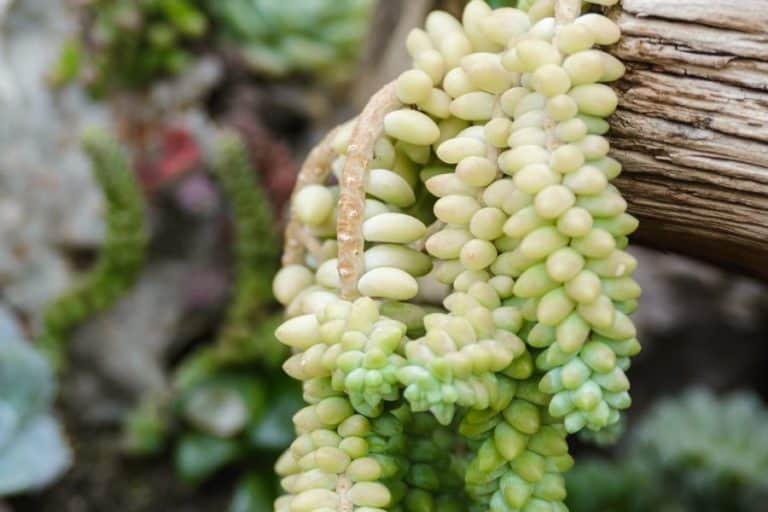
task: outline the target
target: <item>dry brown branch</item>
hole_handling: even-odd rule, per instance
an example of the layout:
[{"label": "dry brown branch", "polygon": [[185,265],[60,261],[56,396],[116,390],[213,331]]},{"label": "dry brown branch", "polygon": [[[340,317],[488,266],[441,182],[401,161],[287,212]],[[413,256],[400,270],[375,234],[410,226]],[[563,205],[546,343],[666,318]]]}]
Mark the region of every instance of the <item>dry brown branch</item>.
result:
[{"label": "dry brown branch", "polygon": [[297,238],[306,251],[313,257],[318,264],[322,263],[323,257],[322,247],[320,241],[305,227],[301,227],[297,232]]},{"label": "dry brown branch", "polygon": [[625,0],[609,13],[622,29],[623,37],[610,51],[627,64],[627,75],[616,85],[620,98],[619,108],[611,120],[612,129],[609,134],[614,156],[623,163],[624,171],[616,183],[627,197],[631,212],[642,220],[636,239],[647,245],[684,252],[768,278],[768,82],[768,34],[765,5],[763,0],[682,0],[672,3],[662,0]]}]

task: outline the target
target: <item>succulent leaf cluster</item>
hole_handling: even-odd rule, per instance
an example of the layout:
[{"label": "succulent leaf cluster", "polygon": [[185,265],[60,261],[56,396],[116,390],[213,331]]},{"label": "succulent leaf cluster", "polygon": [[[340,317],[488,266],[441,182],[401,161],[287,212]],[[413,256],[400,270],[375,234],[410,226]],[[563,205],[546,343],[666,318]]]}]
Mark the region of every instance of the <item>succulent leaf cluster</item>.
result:
[{"label": "succulent leaf cluster", "polygon": [[87,133],[83,139],[84,150],[91,159],[94,177],[104,195],[106,206],[106,235],[96,263],[71,290],[55,300],[46,308],[43,318],[42,332],[37,340],[40,347],[55,367],[59,368],[65,364],[66,339],[73,329],[87,318],[111,306],[135,280],[141,268],[147,241],[147,234],[145,230],[145,203],[126,154],[119,144],[100,131],[94,130]]},{"label": "succulent leaf cluster", "polygon": [[374,0],[309,0],[283,2],[278,0],[207,0],[203,2],[188,0],[88,0],[82,9],[83,29],[63,46],[50,77],[54,84],[62,85],[75,80],[82,82],[93,95],[102,96],[114,91],[144,91],[159,79],[175,76],[187,70],[202,50],[202,43],[210,40],[223,55],[238,54],[248,67],[257,73],[278,77],[302,73],[316,76],[326,82],[333,83],[347,79],[360,53],[374,6]]},{"label": "succulent leaf cluster", "polygon": [[[276,337],[295,352],[283,368],[302,382],[308,406],[293,417],[298,437],[276,467],[286,494],[274,504],[278,512],[353,510],[444,510],[439,494],[453,487],[424,487],[431,472],[402,454],[400,444],[416,442],[409,434],[383,443],[371,434],[382,417],[401,421],[400,432],[407,432],[408,418],[431,414],[451,441],[456,470],[463,482],[454,501],[467,511],[566,511],[564,473],[573,465],[565,436],[583,429],[598,431],[617,423],[630,402],[626,370],[640,347],[629,316],[641,291],[631,276],[637,261],[625,251],[628,235],[638,227],[619,191],[608,182],[619,174],[622,166],[608,155],[607,119],[617,106],[617,95],[606,84],[625,73],[622,63],[598,47],[615,43],[621,37],[616,23],[598,13],[580,14],[581,2],[537,0],[526,9],[497,8],[476,0],[466,5],[461,21],[440,10],[428,15],[425,30],[413,29],[405,43],[414,65],[374,97],[358,120],[342,126],[325,141],[333,154],[325,164],[330,184],[300,180],[291,205],[294,221],[284,263],[272,286],[289,319],[276,330]],[[312,153],[306,165],[317,179],[317,153]],[[386,111],[379,126],[367,125],[375,112]],[[353,187],[364,189],[364,203],[354,203]],[[361,181],[356,178],[360,161],[365,168]],[[370,133],[379,135],[367,148]],[[392,457],[400,472],[390,469]]]},{"label": "succulent leaf cluster", "polygon": [[720,397],[707,390],[694,389],[678,397],[661,401],[635,426],[615,461],[591,460],[579,465],[568,477],[569,502],[573,510],[581,512],[599,511],[692,510],[712,511],[721,510],[745,511],[758,510],[768,495],[768,410],[754,394],[739,392]]}]

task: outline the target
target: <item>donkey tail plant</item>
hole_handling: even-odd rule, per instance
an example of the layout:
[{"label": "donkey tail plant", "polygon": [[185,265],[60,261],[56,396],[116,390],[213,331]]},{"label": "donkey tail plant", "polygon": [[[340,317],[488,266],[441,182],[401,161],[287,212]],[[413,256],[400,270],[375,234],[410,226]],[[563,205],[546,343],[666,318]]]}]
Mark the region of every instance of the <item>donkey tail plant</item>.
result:
[{"label": "donkey tail plant", "polygon": [[46,309],[43,319],[43,331],[38,341],[39,345],[55,367],[59,369],[65,364],[66,340],[73,329],[89,317],[109,307],[134,283],[143,262],[147,239],[147,234],[144,227],[145,203],[127,156],[118,143],[103,132],[95,129],[83,135],[83,146],[92,163],[94,176],[104,195],[106,206],[106,236],[97,263],[74,289],[56,300]]},{"label": "donkey tail plant", "polygon": [[[564,473],[573,465],[565,436],[586,429],[598,431],[617,423],[631,402],[626,371],[640,347],[630,315],[641,290],[631,276],[637,262],[624,249],[637,225],[618,189],[609,183],[622,169],[608,154],[607,119],[617,107],[617,95],[607,84],[623,75],[624,65],[598,47],[618,42],[619,26],[601,14],[581,12],[582,0],[535,0],[528,9],[492,8],[482,0],[469,1],[460,20],[441,10],[428,14],[425,30],[413,29],[405,43],[414,65],[374,95],[357,118],[330,133],[309,155],[297,182],[281,270],[274,281],[275,292],[290,318],[276,330],[277,338],[295,352],[283,366],[287,373],[302,383],[307,406],[294,416],[297,438],[276,465],[286,495],[275,501],[276,512],[419,510],[565,512]],[[427,416],[440,426],[426,430],[441,438],[438,451],[449,451],[450,462],[420,453],[423,444],[410,430]],[[602,6],[617,0],[590,0]]]}]

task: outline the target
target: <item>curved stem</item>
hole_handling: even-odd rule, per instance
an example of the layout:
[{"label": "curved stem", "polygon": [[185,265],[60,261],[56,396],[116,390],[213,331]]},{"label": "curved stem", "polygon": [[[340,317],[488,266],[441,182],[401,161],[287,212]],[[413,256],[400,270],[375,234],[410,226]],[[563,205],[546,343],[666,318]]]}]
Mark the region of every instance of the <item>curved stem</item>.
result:
[{"label": "curved stem", "polygon": [[354,508],[354,504],[349,499],[348,493],[352,485],[351,481],[345,474],[341,474],[338,478],[336,488],[336,492],[339,497],[339,512],[353,512]]},{"label": "curved stem", "polygon": [[558,24],[561,25],[568,24],[581,14],[581,0],[557,0],[555,7],[555,17]]},{"label": "curved stem", "polygon": [[[332,147],[332,143],[340,127],[336,127],[327,134],[310,152],[304,162],[297,177],[296,183],[292,194],[292,198],[305,186],[313,184],[322,184],[327,178],[331,171],[331,163],[336,156]],[[291,209],[291,213],[284,232],[284,243],[282,265],[303,264],[305,246],[303,242],[302,225]]]},{"label": "curved stem", "polygon": [[340,183],[341,192],[339,202],[337,225],[338,255],[338,265],[341,284],[341,294],[343,299],[353,299],[358,295],[356,285],[363,268],[363,259],[364,241],[362,233],[362,225],[364,218],[365,196],[365,172],[372,157],[374,144],[383,131],[383,120],[386,115],[401,105],[395,93],[395,83],[391,82],[374,94],[357,119],[350,140]]}]

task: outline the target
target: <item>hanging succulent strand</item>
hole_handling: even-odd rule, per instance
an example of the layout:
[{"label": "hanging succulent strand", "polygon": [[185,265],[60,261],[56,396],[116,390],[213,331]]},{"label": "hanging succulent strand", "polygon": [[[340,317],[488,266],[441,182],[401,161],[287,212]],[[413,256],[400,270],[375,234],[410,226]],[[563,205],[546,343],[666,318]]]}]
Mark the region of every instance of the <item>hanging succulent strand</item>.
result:
[{"label": "hanging succulent strand", "polygon": [[[458,511],[514,510],[563,512],[566,491],[563,475],[573,464],[565,437],[583,429],[599,431],[617,423],[630,402],[625,372],[639,347],[629,313],[635,308],[640,289],[630,276],[636,262],[623,250],[638,221],[626,212],[626,202],[609,182],[619,174],[621,165],[608,156],[607,121],[618,101],[615,92],[604,84],[623,75],[623,64],[592,46],[613,44],[620,38],[617,26],[604,15],[582,14],[580,0],[534,0],[525,11],[512,8],[491,9],[483,0],[472,0],[459,20],[440,10],[428,15],[425,30],[413,29],[405,43],[415,65],[373,96],[358,118],[338,128],[311,156],[312,184],[300,182],[292,200],[292,224],[287,233],[285,264],[274,280],[274,291],[289,317],[276,331],[277,339],[294,350],[283,370],[302,382],[307,406],[293,417],[298,437],[276,466],[287,494],[275,502],[276,512],[419,510],[454,510],[441,503],[450,486],[432,475],[457,475],[463,484],[450,500]],[[431,415],[447,437],[452,471],[413,458],[418,439],[407,434],[411,420]],[[338,184],[322,182],[332,174]]]},{"label": "hanging succulent strand", "polygon": [[143,263],[147,240],[145,228],[145,203],[126,154],[119,144],[101,131],[91,130],[83,136],[83,146],[92,163],[93,174],[104,195],[106,208],[106,236],[97,263],[74,289],[58,299],[46,309],[43,319],[43,331],[38,340],[39,346],[56,368],[62,369],[66,361],[66,341],[72,330],[91,316],[110,307],[135,281]]}]

